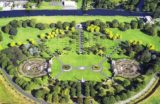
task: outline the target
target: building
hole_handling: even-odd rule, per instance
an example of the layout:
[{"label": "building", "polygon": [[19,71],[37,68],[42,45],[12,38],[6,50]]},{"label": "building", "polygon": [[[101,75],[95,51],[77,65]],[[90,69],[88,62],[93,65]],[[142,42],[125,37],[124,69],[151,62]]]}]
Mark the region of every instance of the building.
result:
[{"label": "building", "polygon": [[62,0],[62,4],[65,10],[66,9],[77,9],[77,3],[75,1],[67,0]]},{"label": "building", "polygon": [[142,19],[145,23],[146,25],[146,23],[153,24],[154,24],[154,19],[150,16],[146,16],[144,17],[139,17],[139,19]]}]

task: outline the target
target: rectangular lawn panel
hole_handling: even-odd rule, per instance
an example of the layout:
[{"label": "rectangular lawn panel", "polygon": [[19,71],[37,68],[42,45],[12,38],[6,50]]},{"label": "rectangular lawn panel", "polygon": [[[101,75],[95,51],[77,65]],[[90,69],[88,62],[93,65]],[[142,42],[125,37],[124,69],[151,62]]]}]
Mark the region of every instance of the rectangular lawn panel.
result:
[{"label": "rectangular lawn panel", "polygon": [[69,53],[68,55],[64,55],[60,56],[60,60],[64,63],[72,65],[75,67],[80,66],[91,66],[95,64],[96,66],[103,58],[97,55],[89,54],[91,55],[78,55],[74,53]]}]

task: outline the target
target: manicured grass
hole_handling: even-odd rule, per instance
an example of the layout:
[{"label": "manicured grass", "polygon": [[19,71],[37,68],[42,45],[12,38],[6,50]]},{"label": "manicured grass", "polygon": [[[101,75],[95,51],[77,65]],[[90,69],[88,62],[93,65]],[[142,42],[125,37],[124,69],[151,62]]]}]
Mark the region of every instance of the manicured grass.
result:
[{"label": "manicured grass", "polygon": [[38,39],[38,35],[42,34],[43,33],[51,32],[51,29],[41,30],[35,28],[31,28],[27,27],[29,28],[18,28],[18,32],[16,36],[12,39],[9,38],[10,35],[3,33],[3,39],[4,39],[1,43],[2,47],[5,48],[8,46],[8,43],[13,42],[18,42],[27,43],[27,39],[32,39],[37,40]]},{"label": "manicured grass", "polygon": [[108,63],[106,63],[103,65],[104,69],[103,70],[103,74],[102,74],[99,72],[95,72],[91,71],[91,69],[89,67],[85,70],[80,70],[74,69],[68,72],[62,72],[61,69],[60,64],[56,62],[53,67],[55,67],[51,70],[53,71],[52,77],[55,77],[60,80],[76,80],[74,81],[79,80],[81,80],[83,78],[84,80],[101,81],[101,80],[106,78],[106,76],[110,77],[112,75],[110,71],[108,70],[110,66]]},{"label": "manicured grass", "polygon": [[7,18],[0,18],[0,26],[2,26],[6,24],[10,21],[15,19],[18,20],[32,19],[32,18],[37,20],[37,22],[48,23],[53,23],[51,22],[56,23],[58,21],[67,22],[76,21],[78,23],[83,22],[88,20],[92,20],[99,19],[103,21],[104,22],[109,21],[113,21],[111,20],[116,19],[120,21],[121,22],[129,22],[134,19],[135,21],[136,17],[130,16],[129,17],[125,16],[126,17],[122,16],[33,16],[31,17],[23,17]]},{"label": "manicured grass", "polygon": [[156,36],[150,36],[144,33],[137,29],[133,30],[128,30],[124,32],[119,30],[120,29],[110,29],[108,30],[112,30],[114,34],[120,34],[122,36],[122,40],[127,40],[131,41],[129,40],[133,41],[132,40],[140,41],[143,42],[141,43],[145,45],[148,44],[153,44],[155,46],[155,50],[160,51],[160,37]]},{"label": "manicured grass", "polygon": [[8,82],[5,81],[2,75],[0,75],[0,104],[34,104],[32,103],[27,100],[22,96],[17,93],[16,93],[14,89],[11,89],[13,88],[7,85],[9,85]]}]

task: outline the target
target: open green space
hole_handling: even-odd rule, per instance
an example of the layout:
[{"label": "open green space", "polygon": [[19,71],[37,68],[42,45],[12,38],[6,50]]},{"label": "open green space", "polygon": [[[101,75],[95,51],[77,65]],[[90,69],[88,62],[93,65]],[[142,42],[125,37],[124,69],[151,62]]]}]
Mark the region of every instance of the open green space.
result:
[{"label": "open green space", "polygon": [[38,40],[38,35],[43,34],[41,33],[46,33],[51,31],[51,29],[41,30],[35,28],[31,28],[27,27],[29,28],[19,28],[18,31],[17,35],[13,37],[15,38],[12,39],[8,37],[11,35],[4,33],[3,34],[4,41],[1,42],[0,44],[1,44],[3,48],[7,48],[9,43],[12,42],[18,42],[27,43],[27,40],[30,39]]},{"label": "open green space", "polygon": [[[76,80],[74,81],[81,80],[83,78],[84,80],[88,80],[101,81],[103,79],[108,78],[106,77],[111,77],[112,75],[111,71],[109,70],[110,68],[110,64],[106,62],[105,64],[104,62],[102,66],[103,68],[102,72],[95,72],[91,70],[91,66],[94,64],[98,65],[97,64],[104,58],[98,56],[92,55],[81,55],[79,56],[75,54],[72,55],[68,55],[64,56],[65,55],[60,56],[60,60],[66,64],[68,64],[72,66],[72,70],[68,72],[62,72],[62,68],[60,67],[62,67],[60,63],[57,59],[54,59],[53,62],[54,63],[52,67],[52,77],[56,78],[60,80]],[[80,70],[77,68],[82,66],[83,66],[87,69],[83,70]]]},{"label": "open green space", "polygon": [[143,42],[141,43],[145,45],[149,44],[153,44],[155,46],[155,50],[160,51],[160,37],[158,36],[150,36],[142,32],[138,29],[129,30],[125,31],[121,31],[118,29],[108,29],[111,30],[114,34],[118,34],[122,36],[122,38],[120,39],[124,40],[135,41],[133,40]]},{"label": "open green space", "polygon": [[40,5],[40,7],[37,7],[34,9],[39,10],[60,10],[64,7],[60,6],[55,6],[51,5],[51,2],[47,2],[43,1]]},{"label": "open green space", "polygon": [[0,18],[0,26],[2,26],[6,24],[12,20],[16,19],[17,20],[22,20],[31,19],[35,19],[38,21],[36,22],[47,23],[56,23],[57,21],[66,22],[76,21],[76,23],[79,23],[84,22],[88,20],[92,20],[99,19],[104,22],[109,21],[111,21],[115,19],[119,20],[121,22],[129,22],[134,19],[135,21],[136,19],[136,17],[130,16],[126,17],[128,16],[123,17],[125,16],[34,16],[30,17],[23,17],[7,18]]}]

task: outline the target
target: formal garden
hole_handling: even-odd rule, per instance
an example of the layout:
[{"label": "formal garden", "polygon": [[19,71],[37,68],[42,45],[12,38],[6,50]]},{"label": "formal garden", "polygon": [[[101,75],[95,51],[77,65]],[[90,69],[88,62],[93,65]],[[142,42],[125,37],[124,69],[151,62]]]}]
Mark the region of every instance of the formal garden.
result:
[{"label": "formal garden", "polygon": [[[155,73],[159,72],[160,54],[160,39],[159,35],[160,31],[158,27],[159,23],[157,22],[153,24],[147,23],[144,21],[135,17],[103,17],[99,16],[91,17],[87,16],[79,17],[70,16],[66,17],[61,16],[51,17],[41,16],[43,17],[25,17],[0,19],[1,34],[0,35],[0,58],[0,65],[11,77],[13,82],[22,88],[27,93],[39,99],[49,103],[62,104],[66,103],[71,104],[75,102],[82,104],[98,103],[103,104],[113,104],[117,102],[123,101],[135,95],[147,86],[148,83]],[[82,28],[78,25],[82,25]]]}]

